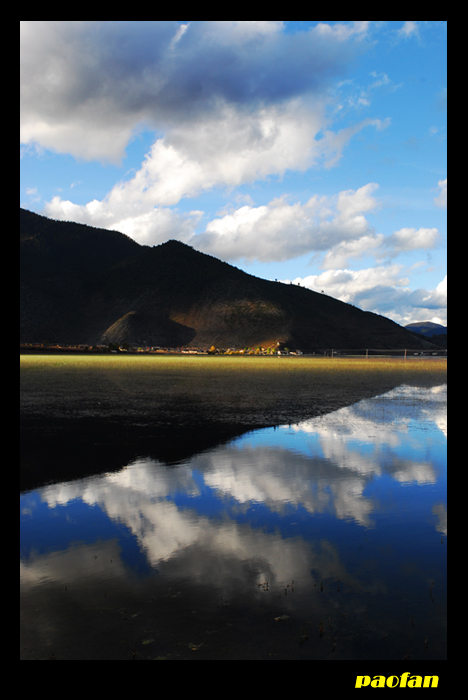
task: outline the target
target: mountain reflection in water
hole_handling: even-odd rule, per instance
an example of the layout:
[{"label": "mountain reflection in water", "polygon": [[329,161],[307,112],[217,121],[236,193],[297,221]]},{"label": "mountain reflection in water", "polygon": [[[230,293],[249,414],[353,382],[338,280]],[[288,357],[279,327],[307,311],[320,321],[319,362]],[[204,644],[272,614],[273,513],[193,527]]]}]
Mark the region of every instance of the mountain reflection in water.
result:
[{"label": "mountain reflection in water", "polygon": [[139,459],[117,472],[47,486],[21,495],[21,659],[247,660],[356,659],[446,659],[446,385],[427,389],[402,386],[388,393],[299,424],[255,431],[170,467],[152,459]]}]

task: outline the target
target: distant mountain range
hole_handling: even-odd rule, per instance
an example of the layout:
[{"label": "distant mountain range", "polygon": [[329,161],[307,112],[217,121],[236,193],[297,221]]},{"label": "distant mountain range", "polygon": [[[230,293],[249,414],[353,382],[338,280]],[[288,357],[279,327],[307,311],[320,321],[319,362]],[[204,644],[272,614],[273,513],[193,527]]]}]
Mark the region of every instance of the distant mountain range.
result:
[{"label": "distant mountain range", "polygon": [[142,246],[123,234],[75,223],[55,221],[20,208],[21,290],[20,341],[29,343],[96,344],[114,343],[145,346],[243,348],[287,346],[307,352],[328,348],[432,348],[431,342],[386,318],[299,286],[260,279],[182,243],[172,240],[155,247]]},{"label": "distant mountain range", "polygon": [[424,335],[430,337],[442,335],[447,334],[447,327],[440,324],[435,323],[427,321],[425,322],[417,322],[406,325],[405,328],[410,330]]}]

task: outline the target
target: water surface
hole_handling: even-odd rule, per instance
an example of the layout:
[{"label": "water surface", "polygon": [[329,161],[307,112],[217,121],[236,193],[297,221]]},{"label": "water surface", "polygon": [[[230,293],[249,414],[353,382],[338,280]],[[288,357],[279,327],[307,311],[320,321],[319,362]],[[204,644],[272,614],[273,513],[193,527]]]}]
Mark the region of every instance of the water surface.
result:
[{"label": "water surface", "polygon": [[169,660],[446,659],[446,385],[429,389],[401,386],[393,391],[303,423],[255,431],[171,466],[147,457],[134,461],[119,471],[51,485],[21,494],[21,659]]}]

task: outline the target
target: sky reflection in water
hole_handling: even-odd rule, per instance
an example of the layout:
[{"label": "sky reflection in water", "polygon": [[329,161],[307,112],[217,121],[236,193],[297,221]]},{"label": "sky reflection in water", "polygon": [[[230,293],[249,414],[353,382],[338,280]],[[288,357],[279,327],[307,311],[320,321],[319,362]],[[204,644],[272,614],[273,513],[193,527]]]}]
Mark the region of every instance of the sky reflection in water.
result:
[{"label": "sky reflection in water", "polygon": [[[424,389],[403,386],[383,395],[300,424],[256,431],[171,467],[143,458],[120,471],[78,481],[52,485],[21,495],[21,564],[24,658],[149,658],[262,659],[445,658],[446,538],[446,386]],[[130,619],[131,635],[118,625]],[[247,624],[249,642],[238,635]],[[103,645],[113,634],[120,641]]]}]

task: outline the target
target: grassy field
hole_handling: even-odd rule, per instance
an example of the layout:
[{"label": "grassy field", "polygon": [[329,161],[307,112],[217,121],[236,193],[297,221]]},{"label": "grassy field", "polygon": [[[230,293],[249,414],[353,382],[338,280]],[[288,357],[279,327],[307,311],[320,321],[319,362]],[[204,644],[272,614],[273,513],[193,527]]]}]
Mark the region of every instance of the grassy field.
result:
[{"label": "grassy field", "polygon": [[370,381],[390,378],[400,382],[446,380],[447,358],[398,358],[282,357],[193,356],[107,355],[20,355],[21,386],[24,390],[41,388],[46,391],[56,388],[79,390],[84,388],[92,390],[98,385],[104,388],[112,385],[119,386],[132,393],[140,390],[145,392],[150,388],[165,392],[179,388],[182,381],[185,390],[202,388],[209,390],[212,381],[222,381],[224,390],[229,391],[241,389],[250,393],[253,388],[250,382],[271,384],[272,389],[277,382],[287,386],[299,378],[306,381],[325,381],[332,384],[366,378]]},{"label": "grassy field", "polygon": [[447,362],[444,358],[383,359],[379,358],[267,357],[195,356],[139,356],[123,355],[22,355],[20,379],[22,412],[24,417],[46,415],[62,419],[94,416],[156,422],[176,419],[192,423],[210,418],[216,422],[239,421],[255,425],[276,423],[275,413],[283,420],[290,411],[292,420],[301,412],[317,414],[371,395],[382,393],[400,384],[433,385],[446,382]]},{"label": "grassy field", "polygon": [[231,356],[225,355],[203,356],[105,354],[60,355],[55,353],[50,355],[44,354],[24,354],[20,356],[20,366],[21,372],[102,372],[112,372],[155,375],[175,372],[185,376],[219,373],[228,376],[256,373],[265,373],[270,374],[306,372],[338,374],[352,372],[390,373],[405,376],[415,376],[432,375],[446,372],[447,364],[446,358],[409,357],[406,361],[403,357],[392,358],[375,356],[346,358],[314,356]]}]

